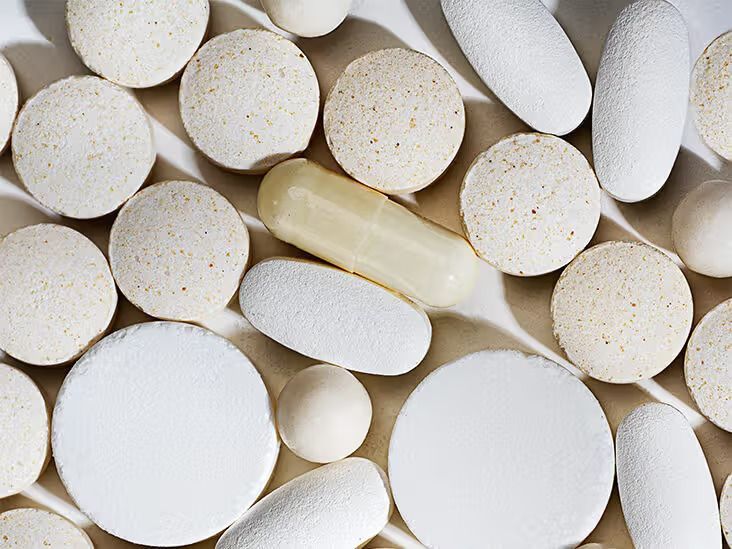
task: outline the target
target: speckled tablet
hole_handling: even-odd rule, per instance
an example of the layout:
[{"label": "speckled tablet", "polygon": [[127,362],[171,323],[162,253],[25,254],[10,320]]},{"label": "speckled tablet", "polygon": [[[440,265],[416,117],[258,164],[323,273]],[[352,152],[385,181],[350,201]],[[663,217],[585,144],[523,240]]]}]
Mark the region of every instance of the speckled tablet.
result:
[{"label": "speckled tablet", "polygon": [[671,259],[655,248],[639,242],[610,241],[595,246],[583,252],[564,270],[554,289],[551,302],[554,335],[572,363],[593,378],[610,383],[630,383],[652,377],[667,367],[682,350],[690,331],[693,313],[693,306],[690,288],[682,272]]},{"label": "speckled tablet", "polygon": [[465,232],[478,255],[503,272],[520,276],[533,276],[551,272],[567,264],[588,244],[596,229],[600,216],[600,189],[593,171],[582,154],[567,142],[551,135],[532,133],[522,133],[506,137],[478,156],[467,171],[460,192],[460,213]]},{"label": "speckled tablet", "polygon": [[448,72],[438,63],[424,54],[401,47],[370,52],[349,64],[328,94],[324,108],[323,121],[327,144],[336,160],[347,173],[357,180],[384,193],[398,194],[416,191],[432,183],[445,171],[455,157],[463,138],[465,126],[465,113],[460,91]]},{"label": "speckled tablet", "polygon": [[84,531],[65,518],[45,510],[33,508],[21,508],[10,510],[0,514],[0,540],[2,540],[2,547],[8,549],[94,549],[92,542]]},{"label": "speckled tablet", "polygon": [[179,98],[181,116],[186,130],[192,142],[212,162],[226,169],[248,173],[261,173],[285,159],[304,150],[308,144],[317,119],[319,107],[319,87],[315,73],[309,61],[298,47],[278,34],[263,29],[240,29],[213,38],[202,46],[185,69],[181,80]]},{"label": "speckled tablet", "polygon": [[27,189],[41,204],[62,215],[82,219],[99,217],[115,210],[140,188],[152,168],[155,158],[151,126],[141,106],[129,92],[112,83],[93,76],[73,76],[58,81],[43,89],[25,103],[19,114],[12,136],[13,163],[20,179]]},{"label": "speckled tablet", "polygon": [[132,0],[115,1],[107,0],[68,0],[66,6],[66,19],[70,43],[85,65],[104,78],[123,86],[138,88],[150,87],[164,83],[177,75],[197,50],[207,29],[210,8],[208,0],[147,0],[143,2]]},{"label": "speckled tablet", "polygon": [[198,320],[225,307],[239,287],[249,256],[249,238],[247,229],[237,209],[222,195],[205,185],[188,181],[168,181],[155,184],[140,191],[122,208],[111,229],[109,250],[112,272],[121,291],[133,304],[151,316],[171,320]]},{"label": "speckled tablet", "polygon": [[117,307],[117,293],[107,260],[99,249],[83,235],[72,229],[60,225],[42,224],[22,228],[6,236],[0,243],[0,348],[15,358],[27,363],[42,366],[64,364],[77,358],[104,334],[112,322]]},{"label": "speckled tablet", "polygon": [[723,532],[728,545],[732,546],[732,473],[727,478],[722,489],[720,500],[720,515]]},{"label": "speckled tablet", "polygon": [[19,100],[19,95],[18,86],[15,74],[12,67],[6,58],[0,53],[0,154],[4,151],[9,142],[10,137],[18,110]]}]

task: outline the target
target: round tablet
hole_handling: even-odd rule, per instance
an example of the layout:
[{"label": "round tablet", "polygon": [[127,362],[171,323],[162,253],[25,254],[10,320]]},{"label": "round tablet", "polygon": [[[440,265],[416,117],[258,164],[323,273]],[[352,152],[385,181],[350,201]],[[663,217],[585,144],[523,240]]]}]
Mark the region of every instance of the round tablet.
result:
[{"label": "round tablet", "polygon": [[728,476],[722,489],[720,500],[720,515],[723,532],[728,545],[732,546],[732,474]]},{"label": "round tablet", "polygon": [[308,144],[317,119],[319,108],[319,88],[315,73],[308,59],[292,42],[272,32],[260,29],[240,29],[216,37],[207,42],[195,55],[184,71],[180,84],[179,101],[182,120],[187,133],[193,143],[209,160],[223,168],[244,173],[261,173],[285,159],[304,150]]},{"label": "round tablet", "polygon": [[4,56],[0,53],[0,154],[4,151],[9,141],[15,119],[18,111],[19,99],[19,92],[16,77],[11,65]]},{"label": "round tablet", "polygon": [[181,323],[155,322],[131,326],[106,337],[81,358],[70,371],[59,392],[53,415],[52,444],[55,462],[63,484],[82,512],[105,531],[135,544],[157,546],[174,546],[190,544],[210,537],[230,525],[256,500],[271,476],[279,450],[270,398],[258,372],[242,352],[227,340],[203,328]]},{"label": "round tablet", "polygon": [[333,31],[341,24],[348,14],[351,4],[351,0],[262,0],[262,5],[272,22],[281,29],[301,37],[316,37],[325,35]]},{"label": "round tablet", "polygon": [[651,246],[638,242],[609,241],[595,246],[583,252],[564,270],[554,289],[551,302],[554,335],[572,363],[593,378],[610,383],[630,383],[655,376],[669,365],[683,348],[690,331],[693,312],[692,296],[688,283],[681,271],[670,258]]},{"label": "round tablet", "polygon": [[362,183],[387,194],[400,194],[420,190],[436,180],[450,165],[462,143],[465,127],[465,110],[459,89],[447,71],[432,58],[413,50],[393,48],[370,52],[350,63],[329,92],[324,106],[323,123],[327,143],[335,159],[348,174]]},{"label": "round tablet", "polygon": [[20,508],[10,510],[0,514],[0,539],[4,548],[13,549],[28,549],[33,548],[56,549],[94,549],[93,544],[85,532],[68,520],[54,513],[39,509],[31,508]]},{"label": "round tablet", "polygon": [[328,364],[319,364],[305,369],[293,376],[280,393],[278,400],[277,419],[280,435],[283,441],[293,453],[306,460],[317,463],[328,463],[345,458],[360,447],[368,433],[372,416],[371,399],[363,386],[348,370]]},{"label": "round tablet", "polygon": [[41,204],[62,215],[82,219],[99,217],[115,210],[140,188],[152,168],[155,158],[151,126],[143,109],[130,93],[114,84],[94,76],[73,76],[58,81],[43,89],[25,103],[19,114],[12,136],[13,163],[19,177],[27,189]]},{"label": "round tablet", "polygon": [[592,393],[578,378],[548,359],[512,351],[480,351],[438,368],[420,383],[407,400],[397,418],[389,448],[389,476],[396,505],[411,531],[428,547],[575,547],[595,528],[609,500],[614,476],[614,455],[611,431],[602,409]]},{"label": "round tablet", "polygon": [[460,213],[465,232],[478,255],[504,273],[521,276],[533,276],[551,272],[569,263],[590,241],[599,222],[601,206],[601,195],[599,185],[592,169],[582,154],[567,142],[555,136],[533,133],[523,133],[506,137],[478,156],[467,171],[460,193]]},{"label": "round tablet", "polygon": [[107,260],[99,249],[85,236],[70,228],[53,224],[40,224],[19,229],[0,240],[0,348],[18,360],[31,364],[45,366],[62,364],[76,359],[104,334],[112,322],[117,307],[117,293]]},{"label": "round tablet", "polygon": [[249,238],[247,229],[237,209],[222,195],[205,185],[188,181],[166,181],[147,187],[134,196],[120,211],[111,229],[109,249],[112,271],[119,288],[129,301],[146,313],[157,318],[176,320],[197,320],[224,308],[238,289],[249,257]]}]

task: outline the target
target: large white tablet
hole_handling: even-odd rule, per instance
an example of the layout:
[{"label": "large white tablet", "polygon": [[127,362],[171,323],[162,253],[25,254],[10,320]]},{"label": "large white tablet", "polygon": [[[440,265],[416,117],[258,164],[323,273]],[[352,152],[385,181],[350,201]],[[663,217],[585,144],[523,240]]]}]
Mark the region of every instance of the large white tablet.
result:
[{"label": "large white tablet", "polygon": [[18,111],[19,101],[19,95],[18,86],[15,74],[12,67],[6,58],[0,53],[0,154],[4,151],[9,141],[15,119]]},{"label": "large white tablet", "polygon": [[56,514],[41,509],[31,508],[20,508],[10,510],[0,514],[0,540],[2,547],[12,549],[94,549],[92,542],[84,531],[66,519]]}]

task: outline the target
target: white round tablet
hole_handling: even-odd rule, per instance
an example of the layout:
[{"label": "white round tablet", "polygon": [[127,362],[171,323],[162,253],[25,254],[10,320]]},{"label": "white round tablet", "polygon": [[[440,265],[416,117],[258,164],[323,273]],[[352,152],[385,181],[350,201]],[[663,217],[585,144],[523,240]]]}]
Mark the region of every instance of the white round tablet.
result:
[{"label": "white round tablet", "polygon": [[732,473],[727,478],[722,489],[720,500],[720,515],[723,532],[728,545],[732,546]]},{"label": "white round tablet", "polygon": [[39,388],[27,374],[13,367],[0,363],[0,433],[2,433],[2,444],[0,444],[0,498],[7,497],[21,492],[33,484],[43,472],[49,457],[49,415],[45,400]]},{"label": "white round tablet", "polygon": [[121,291],[133,304],[149,315],[159,318],[173,320],[198,320],[225,307],[239,287],[249,256],[249,235],[245,224],[236,208],[222,195],[205,185],[188,181],[164,181],[146,188],[135,195],[120,211],[111,229],[109,249],[112,272]]},{"label": "white round tablet", "polygon": [[261,29],[240,29],[213,38],[201,47],[186,68],[181,79],[179,95],[180,112],[185,129],[194,145],[211,161],[223,168],[244,173],[261,173],[285,159],[304,150],[308,144],[317,119],[319,108],[319,87],[315,73],[309,61],[295,44],[275,33]]},{"label": "white round tablet", "polygon": [[389,448],[389,472],[395,503],[411,531],[428,547],[575,547],[595,528],[608,502],[614,478],[614,452],[611,432],[602,408],[587,387],[577,378],[550,360],[513,351],[484,351],[468,355],[436,370],[421,382],[408,398],[396,420]]},{"label": "white round tablet", "polygon": [[10,137],[18,110],[19,102],[19,92],[16,77],[12,67],[6,58],[0,53],[0,154],[4,151],[9,142]]},{"label": "white round tablet", "polygon": [[601,206],[601,195],[599,185],[592,169],[582,154],[567,142],[555,136],[535,133],[522,133],[506,137],[478,156],[467,170],[460,192],[460,213],[465,232],[477,254],[502,272],[520,276],[533,276],[551,272],[569,263],[590,241],[599,222]]},{"label": "white round tablet", "polygon": [[333,31],[341,24],[348,14],[351,4],[351,0],[262,0],[262,5],[269,17],[276,26],[286,31],[301,37],[316,37],[325,35]]},{"label": "white round tablet", "polygon": [[422,53],[402,48],[393,48],[369,52],[349,64],[329,92],[324,106],[323,123],[327,143],[333,155],[342,168],[356,180],[387,194],[400,194],[420,190],[436,180],[450,165],[462,143],[465,127],[465,110],[459,89],[449,74],[439,63]]},{"label": "white round tablet", "polygon": [[147,116],[141,106],[129,92],[112,83],[93,76],[73,76],[58,81],[43,89],[25,103],[19,114],[12,136],[13,163],[19,177],[27,189],[41,204],[62,215],[82,219],[99,217],[115,210],[139,189],[151,170],[155,157],[151,127]]},{"label": "white round tablet", "polygon": [[94,549],[92,542],[85,532],[68,520],[56,514],[41,509],[29,508],[19,508],[10,510],[0,514],[0,540],[2,540],[2,546],[11,549]]},{"label": "white round tablet", "polygon": [[369,431],[372,415],[371,400],[365,388],[351,373],[340,367],[327,364],[319,364],[300,371],[288,381],[278,397],[277,422],[281,438],[291,451],[303,459],[317,463],[328,463],[345,458],[360,447]]},{"label": "white round tablet", "polygon": [[638,242],[609,241],[595,246],[583,252],[564,270],[554,289],[551,302],[554,335],[572,363],[593,378],[610,383],[631,383],[654,376],[667,367],[682,350],[691,329],[693,306],[691,291],[683,274],[670,258],[651,246]]},{"label": "white round tablet", "polygon": [[0,348],[18,360],[31,364],[45,366],[62,364],[76,359],[105,333],[114,318],[118,297],[108,263],[101,251],[85,236],[70,228],[53,224],[40,224],[19,229],[0,240]]},{"label": "white round tablet", "polygon": [[226,528],[252,504],[267,485],[276,461],[279,447],[270,399],[261,377],[249,360],[229,341],[205,329],[183,323],[155,322],[131,326],[106,337],[81,358],[68,374],[59,392],[53,415],[52,442],[55,463],[64,486],[84,514],[110,534],[140,545],[167,546],[187,545],[207,538]]}]

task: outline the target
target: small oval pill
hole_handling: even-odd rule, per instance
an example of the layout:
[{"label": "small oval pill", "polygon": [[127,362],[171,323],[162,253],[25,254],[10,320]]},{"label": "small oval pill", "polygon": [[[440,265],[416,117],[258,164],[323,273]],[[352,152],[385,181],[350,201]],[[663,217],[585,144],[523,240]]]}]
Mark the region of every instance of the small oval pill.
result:
[{"label": "small oval pill", "polygon": [[720,500],[720,515],[723,532],[728,545],[732,546],[732,473],[727,478],[722,489]]},{"label": "small oval pill", "polygon": [[80,528],[62,516],[41,509],[31,508],[20,508],[10,510],[0,514],[0,539],[4,548],[17,549],[94,549],[93,544],[87,534]]},{"label": "small oval pill", "polygon": [[316,37],[325,35],[333,31],[341,24],[348,14],[351,4],[351,0],[262,0],[261,4],[267,14],[274,24],[281,29],[301,37]]},{"label": "small oval pill", "polygon": [[8,144],[18,110],[19,102],[19,95],[18,86],[15,74],[12,67],[7,59],[0,53],[0,154],[4,151]]},{"label": "small oval pill", "polygon": [[622,10],[608,34],[597,75],[592,117],[592,144],[595,170],[601,185],[613,198],[623,202],[637,202],[655,195],[666,182],[679,150],[687,109],[689,90],[689,46],[687,30],[682,16],[674,6],[664,0],[637,0]]},{"label": "small oval pill", "polygon": [[312,358],[337,365],[351,370],[380,375],[400,375],[415,368],[425,356],[431,342],[431,324],[423,310],[409,300],[359,276],[315,262],[283,258],[272,258],[260,262],[248,271],[242,283],[239,296],[241,309],[244,315],[255,328],[283,345]]},{"label": "small oval pill", "polygon": [[443,307],[454,305],[469,295],[477,278],[477,258],[471,247],[461,236],[415,214],[378,192],[305,159],[294,159],[278,165],[267,174],[261,183],[258,196],[258,211],[261,219],[274,236],[349,271],[354,272],[430,306]]},{"label": "small oval pill", "polygon": [[346,548],[361,547],[378,534],[388,522],[392,511],[391,497],[387,477],[379,466],[367,459],[353,457],[322,466],[292,480],[269,494],[254,505],[222,535],[216,545],[216,549],[277,549],[285,547],[331,547]]},{"label": "small oval pill", "polygon": [[713,482],[703,451],[691,427],[681,413],[669,405],[658,403],[648,403],[640,406],[628,414],[618,427],[616,439],[617,465],[617,481],[624,518],[635,548],[656,547],[667,549],[722,549],[719,511]]}]

